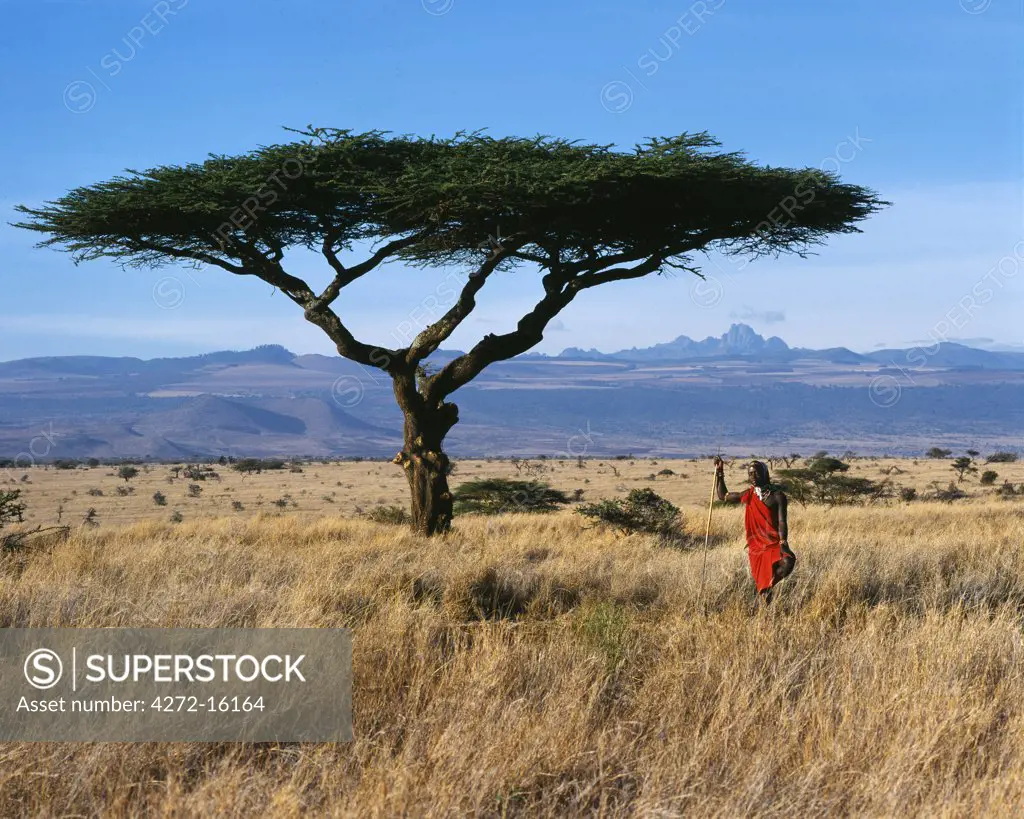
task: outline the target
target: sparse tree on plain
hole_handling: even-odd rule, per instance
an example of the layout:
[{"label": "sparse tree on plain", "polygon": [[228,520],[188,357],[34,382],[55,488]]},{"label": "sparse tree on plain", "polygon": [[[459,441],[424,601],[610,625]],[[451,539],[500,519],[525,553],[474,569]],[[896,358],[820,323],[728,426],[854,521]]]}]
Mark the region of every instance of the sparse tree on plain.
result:
[{"label": "sparse tree on plain", "polygon": [[962,483],[967,475],[974,474],[978,472],[971,456],[967,455],[956,458],[951,465],[951,468],[957,473],[958,483]]},{"label": "sparse tree on plain", "polygon": [[[412,498],[412,527],[425,535],[448,530],[453,512],[443,441],[460,416],[451,396],[492,364],[522,354],[541,341],[550,322],[577,297],[598,286],[679,270],[701,276],[694,255],[712,250],[747,258],[807,252],[831,235],[858,232],[856,224],[887,204],[867,188],[842,183],[835,174],[812,168],[759,167],[738,153],[721,152],[717,141],[702,133],[652,139],[628,151],[552,138],[493,138],[480,133],[460,133],[452,138],[422,138],[309,127],[292,143],[270,145],[239,156],[213,156],[200,164],[156,167],[77,189],[43,206],[18,208],[28,219],[19,226],[48,235],[41,245],[64,247],[79,261],[108,257],[133,267],[157,267],[175,262],[220,268],[236,276],[259,278],[292,301],[329,337],[341,356],[388,374],[404,418],[404,446],[394,460],[405,468]],[[430,323],[415,327],[392,349],[358,340],[337,310],[344,289],[391,261],[427,268],[456,267],[469,273],[454,286],[446,278],[443,294],[432,274],[413,304],[426,305]],[[542,295],[509,333],[489,334],[433,372],[427,359],[465,323],[489,279],[537,270]],[[291,250],[315,250],[325,258],[326,283],[312,284],[292,273]]]}]

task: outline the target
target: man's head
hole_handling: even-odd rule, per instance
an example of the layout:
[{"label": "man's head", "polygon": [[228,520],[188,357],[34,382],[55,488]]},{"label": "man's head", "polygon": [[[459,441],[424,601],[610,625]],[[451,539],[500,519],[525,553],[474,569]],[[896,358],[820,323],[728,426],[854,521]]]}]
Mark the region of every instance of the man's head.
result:
[{"label": "man's head", "polygon": [[758,487],[766,487],[769,483],[769,476],[768,467],[761,461],[754,460],[749,463],[747,472],[750,485]]}]

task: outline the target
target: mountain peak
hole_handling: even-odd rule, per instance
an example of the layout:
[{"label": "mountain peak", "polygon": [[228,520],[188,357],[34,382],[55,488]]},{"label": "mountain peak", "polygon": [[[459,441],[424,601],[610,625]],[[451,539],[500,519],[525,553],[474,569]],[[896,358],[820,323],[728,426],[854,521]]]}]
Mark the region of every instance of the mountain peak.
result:
[{"label": "mountain peak", "polygon": [[655,360],[674,360],[694,358],[706,358],[729,355],[734,356],[746,356],[788,352],[791,348],[780,338],[774,336],[766,339],[747,324],[735,323],[719,337],[710,336],[699,342],[685,335],[680,335],[672,341],[645,348],[633,348],[605,355],[593,349],[586,351],[576,348],[566,348],[559,357],[570,358],[634,360],[638,361]]}]

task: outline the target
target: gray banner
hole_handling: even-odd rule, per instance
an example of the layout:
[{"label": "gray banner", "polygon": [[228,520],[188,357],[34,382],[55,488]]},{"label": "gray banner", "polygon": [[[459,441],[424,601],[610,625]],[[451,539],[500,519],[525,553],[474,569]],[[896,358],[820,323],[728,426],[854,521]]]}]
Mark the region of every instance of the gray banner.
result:
[{"label": "gray banner", "polygon": [[351,740],[351,637],[348,629],[0,629],[0,741],[160,741],[319,742]]}]

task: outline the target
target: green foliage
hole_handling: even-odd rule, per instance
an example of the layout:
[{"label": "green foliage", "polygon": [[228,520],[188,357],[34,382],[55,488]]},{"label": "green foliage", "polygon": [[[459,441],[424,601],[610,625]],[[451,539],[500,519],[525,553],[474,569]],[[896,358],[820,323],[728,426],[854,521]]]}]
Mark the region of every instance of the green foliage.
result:
[{"label": "green foliage", "polygon": [[454,512],[459,513],[470,513],[493,514],[516,512],[543,513],[555,511],[559,506],[570,502],[569,496],[542,481],[493,478],[471,480],[463,483],[454,491]]},{"label": "green foliage", "polygon": [[936,446],[929,449],[925,452],[926,457],[936,459],[942,459],[947,458],[952,454],[952,450],[940,448]]},{"label": "green foliage", "polygon": [[231,468],[242,473],[249,474],[254,472],[258,474],[264,471],[282,470],[285,466],[285,461],[278,459],[243,458],[238,460],[232,464]]},{"label": "green foliage", "polygon": [[998,473],[993,470],[985,470],[980,477],[980,484],[984,486],[990,486],[994,484],[998,477]]},{"label": "green foliage", "polygon": [[382,505],[368,511],[365,516],[369,520],[377,523],[393,525],[408,525],[410,522],[410,517],[407,512],[403,507],[396,505]]},{"label": "green foliage", "polygon": [[117,476],[127,482],[134,478],[139,474],[139,470],[135,467],[130,465],[123,465],[118,468]]},{"label": "green foliage", "polygon": [[23,516],[26,509],[26,504],[20,500],[21,490],[16,489],[9,491],[0,491],[0,529],[11,522],[23,522]]},{"label": "green foliage", "polygon": [[577,507],[575,511],[582,516],[597,521],[603,525],[613,527],[623,534],[641,533],[654,534],[668,540],[682,540],[680,509],[648,488],[631,490],[625,499],[606,499]]},{"label": "green foliage", "polygon": [[55,459],[52,464],[56,470],[72,470],[76,469],[81,465],[80,461],[73,459]]},{"label": "green foliage", "polygon": [[879,500],[893,496],[893,487],[891,481],[885,480],[879,482],[863,477],[848,476],[849,464],[826,455],[816,455],[806,461],[805,467],[777,470],[779,485],[790,499],[802,505],[821,504],[828,506],[849,505]]},{"label": "green foliage", "polygon": [[[868,189],[842,183],[835,174],[812,168],[791,169],[756,165],[737,152],[725,152],[706,132],[651,139],[629,150],[548,137],[492,137],[480,132],[460,132],[451,139],[309,127],[293,142],[265,146],[238,156],[215,155],[200,163],[129,172],[105,182],[79,188],[40,208],[17,207],[28,218],[17,226],[47,234],[42,246],[63,246],[78,260],[111,257],[132,266],[153,266],[184,257],[246,265],[246,247],[268,254],[287,247],[321,248],[326,236],[337,247],[403,237],[411,239],[392,255],[436,266],[480,258],[480,243],[490,235],[523,237],[531,250],[560,247],[564,262],[586,259],[593,252],[677,258],[713,243],[733,254],[761,255],[804,251],[830,234],[857,232],[856,223],[887,205]],[[784,220],[767,217],[798,190],[802,201]],[[240,204],[253,200],[252,215],[240,214]]]},{"label": "green foliage", "polygon": [[962,456],[955,459],[951,465],[951,469],[957,473],[958,478],[958,482],[962,482],[966,475],[978,473],[978,469],[973,463],[973,459],[969,456]]},{"label": "green foliage", "polygon": [[986,464],[997,463],[1012,463],[1017,461],[1019,455],[1015,452],[1001,451],[992,454],[986,458]]},{"label": "green foliage", "polygon": [[166,497],[162,492],[156,491],[152,496],[154,503],[158,506],[165,506],[167,502]]},{"label": "green foliage", "polygon": [[907,502],[913,502],[917,497],[917,489],[913,487],[899,487],[899,496],[902,501]]}]

